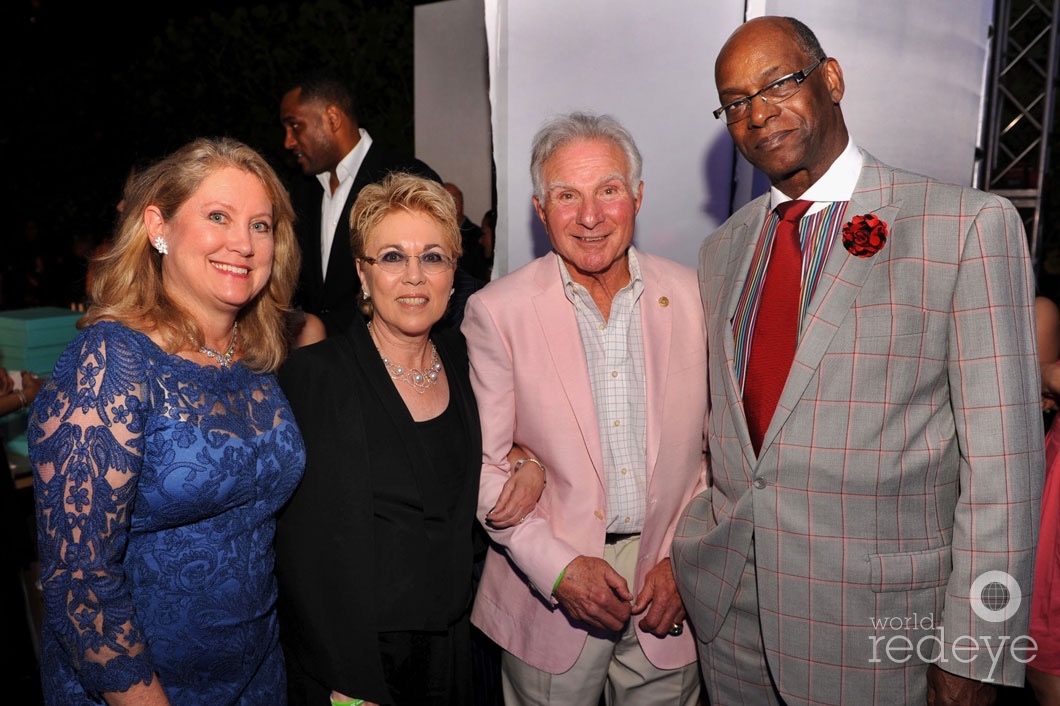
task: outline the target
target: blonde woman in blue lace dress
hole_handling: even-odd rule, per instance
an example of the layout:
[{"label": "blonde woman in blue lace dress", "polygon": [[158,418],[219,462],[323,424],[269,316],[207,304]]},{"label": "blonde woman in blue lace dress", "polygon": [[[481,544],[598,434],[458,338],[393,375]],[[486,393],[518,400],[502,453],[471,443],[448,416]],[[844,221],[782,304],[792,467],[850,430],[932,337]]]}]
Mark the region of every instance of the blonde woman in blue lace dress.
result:
[{"label": "blonde woman in blue lace dress", "polygon": [[93,304],[32,407],[29,431],[44,604],[41,646],[42,681],[47,705],[284,705],[285,674],[276,621],[273,540],[276,512],[292,493],[303,473],[305,454],[300,432],[273,373],[287,354],[285,318],[300,264],[288,195],[274,171],[256,151],[229,138],[195,140],[137,175],[125,194],[125,207],[112,248],[98,264],[92,292]]}]

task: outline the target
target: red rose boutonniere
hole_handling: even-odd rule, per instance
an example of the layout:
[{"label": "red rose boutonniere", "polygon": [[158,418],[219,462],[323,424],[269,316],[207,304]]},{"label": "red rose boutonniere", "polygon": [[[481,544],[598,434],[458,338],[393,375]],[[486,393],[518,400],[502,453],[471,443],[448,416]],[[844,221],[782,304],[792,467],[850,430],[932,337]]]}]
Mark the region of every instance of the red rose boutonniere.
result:
[{"label": "red rose boutonniere", "polygon": [[852,220],[844,225],[842,231],[843,246],[852,254],[858,257],[867,258],[873,256],[885,245],[888,233],[887,224],[873,214],[854,216]]}]

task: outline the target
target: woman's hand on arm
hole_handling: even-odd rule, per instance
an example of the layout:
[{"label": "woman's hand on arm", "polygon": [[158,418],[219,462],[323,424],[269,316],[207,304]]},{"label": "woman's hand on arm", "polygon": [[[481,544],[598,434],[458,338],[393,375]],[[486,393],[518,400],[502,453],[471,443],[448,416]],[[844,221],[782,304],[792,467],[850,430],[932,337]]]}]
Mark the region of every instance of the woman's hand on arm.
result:
[{"label": "woman's hand on arm", "polygon": [[507,457],[512,473],[504,485],[496,503],[485,517],[490,526],[496,529],[503,529],[511,527],[522,521],[536,507],[546,484],[546,471],[541,462],[535,459],[525,450],[514,444]]}]

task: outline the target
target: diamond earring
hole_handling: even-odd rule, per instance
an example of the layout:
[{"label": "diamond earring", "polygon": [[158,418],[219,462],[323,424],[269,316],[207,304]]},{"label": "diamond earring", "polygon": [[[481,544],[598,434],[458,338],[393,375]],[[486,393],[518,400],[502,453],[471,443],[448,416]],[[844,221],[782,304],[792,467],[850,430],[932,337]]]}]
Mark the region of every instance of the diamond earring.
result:
[{"label": "diamond earring", "polygon": [[153,241],[153,245],[156,250],[162,255],[168,255],[168,244],[163,236],[157,236]]}]

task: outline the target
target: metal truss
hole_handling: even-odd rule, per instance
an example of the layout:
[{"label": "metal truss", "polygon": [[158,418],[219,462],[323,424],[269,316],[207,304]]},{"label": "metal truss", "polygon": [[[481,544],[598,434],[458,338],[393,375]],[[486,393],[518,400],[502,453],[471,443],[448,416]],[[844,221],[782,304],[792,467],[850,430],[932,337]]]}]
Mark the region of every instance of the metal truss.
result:
[{"label": "metal truss", "polygon": [[1050,136],[1053,130],[1055,84],[1057,80],[1057,41],[1060,12],[1060,0],[996,0],[990,74],[987,87],[988,115],[984,131],[983,157],[977,187],[1008,197],[1023,217],[1036,270],[1040,266],[1043,253],[1043,239],[1060,240],[1060,231],[1042,236],[1043,209],[1049,189]]}]

